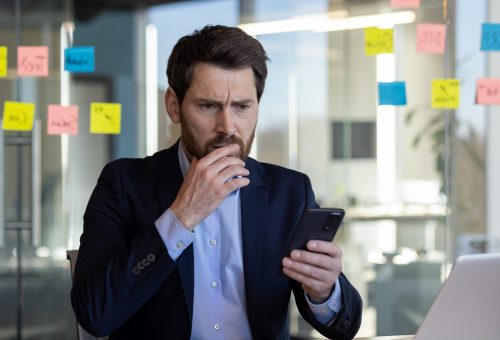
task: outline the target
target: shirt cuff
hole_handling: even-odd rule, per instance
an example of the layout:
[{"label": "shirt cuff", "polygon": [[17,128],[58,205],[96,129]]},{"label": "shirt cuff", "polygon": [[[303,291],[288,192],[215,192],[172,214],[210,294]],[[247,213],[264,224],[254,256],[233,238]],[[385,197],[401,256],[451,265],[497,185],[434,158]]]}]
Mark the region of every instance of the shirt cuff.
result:
[{"label": "shirt cuff", "polygon": [[334,289],[329,299],[321,304],[316,304],[311,301],[305,292],[304,292],[306,300],[317,321],[324,325],[328,325],[333,320],[335,316],[340,310],[342,306],[341,295],[341,287],[338,278],[337,278]]},{"label": "shirt cuff", "polygon": [[194,234],[188,231],[169,208],[155,221],[155,225],[164,243],[171,258],[175,261],[182,253],[194,240]]}]

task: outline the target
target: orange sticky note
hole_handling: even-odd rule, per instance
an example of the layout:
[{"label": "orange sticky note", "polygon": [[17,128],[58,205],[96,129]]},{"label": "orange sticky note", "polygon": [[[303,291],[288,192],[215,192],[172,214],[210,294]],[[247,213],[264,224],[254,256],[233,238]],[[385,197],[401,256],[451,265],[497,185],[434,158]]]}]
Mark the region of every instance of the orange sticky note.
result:
[{"label": "orange sticky note", "polygon": [[457,79],[432,79],[432,100],[431,104],[432,108],[443,109],[455,109],[459,107],[460,101],[460,81]]},{"label": "orange sticky note", "polygon": [[90,115],[91,113],[90,122],[90,132],[98,134],[119,134],[121,129],[121,104],[115,103],[103,103],[93,102],[91,104]]},{"label": "orange sticky note", "polygon": [[365,51],[366,55],[371,56],[383,53],[393,53],[393,29],[366,28],[365,29]]},{"label": "orange sticky note", "polygon": [[477,79],[476,98],[478,104],[492,105],[493,104],[500,105],[500,78],[484,78],[480,79]]},{"label": "orange sticky note", "polygon": [[33,127],[35,104],[33,103],[26,103],[9,101],[5,101],[4,104],[2,130],[21,131],[31,131]]},{"label": "orange sticky note", "polygon": [[418,24],[417,29],[417,51],[422,52],[440,54],[444,54],[445,50],[446,40],[446,25],[442,24]]},{"label": "orange sticky note", "polygon": [[18,76],[48,76],[48,46],[18,46]]},{"label": "orange sticky note", "polygon": [[390,5],[391,7],[400,8],[416,8],[420,7],[420,0],[391,0]]},{"label": "orange sticky note", "polygon": [[48,112],[47,125],[48,131],[46,132],[50,135],[59,135],[63,134],[76,135],[78,132],[78,107],[74,105],[69,106],[53,105],[52,104],[48,106]]},{"label": "orange sticky note", "polygon": [[0,46],[0,77],[6,77],[7,75],[8,64],[7,63],[7,47],[5,46]]}]

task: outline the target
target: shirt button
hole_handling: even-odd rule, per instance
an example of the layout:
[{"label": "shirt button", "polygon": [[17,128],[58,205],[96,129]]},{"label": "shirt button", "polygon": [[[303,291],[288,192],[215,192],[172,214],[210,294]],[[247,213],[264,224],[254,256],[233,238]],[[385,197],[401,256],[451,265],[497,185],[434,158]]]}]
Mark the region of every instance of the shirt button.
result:
[{"label": "shirt button", "polygon": [[184,243],[182,241],[178,241],[176,245],[177,249],[182,249],[184,247]]},{"label": "shirt button", "polygon": [[217,243],[218,242],[214,239],[213,239],[211,240],[210,241],[210,245],[215,246]]},{"label": "shirt button", "polygon": [[213,281],[211,284],[212,287],[215,288],[219,285],[218,284],[216,281]]},{"label": "shirt button", "polygon": [[214,327],[215,330],[219,330],[221,326],[219,325],[221,324],[215,324]]}]

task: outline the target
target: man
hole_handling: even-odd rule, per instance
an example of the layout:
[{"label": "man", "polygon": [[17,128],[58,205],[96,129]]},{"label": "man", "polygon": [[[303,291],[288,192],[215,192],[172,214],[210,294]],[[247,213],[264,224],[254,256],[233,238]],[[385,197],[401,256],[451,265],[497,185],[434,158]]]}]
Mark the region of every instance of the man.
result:
[{"label": "man", "polygon": [[[341,249],[333,242],[309,241],[307,250],[295,250],[283,259],[285,248],[304,209],[316,206],[309,178],[303,174],[248,158],[256,127],[259,103],[267,74],[267,56],[260,43],[236,27],[209,26],[179,40],[169,59],[167,71],[170,86],[164,97],[170,120],[181,125],[181,138],[174,146],[143,159],[124,159],[111,162],[104,168],[87,207],[72,292],[72,303],[79,322],[89,332],[99,336],[110,334],[110,339],[289,339],[287,315],[290,294],[293,289],[298,308],[305,319],[323,335],[336,339],[350,339],[357,333],[361,318],[361,298],[341,272]],[[277,272],[283,264],[283,275]]]}]

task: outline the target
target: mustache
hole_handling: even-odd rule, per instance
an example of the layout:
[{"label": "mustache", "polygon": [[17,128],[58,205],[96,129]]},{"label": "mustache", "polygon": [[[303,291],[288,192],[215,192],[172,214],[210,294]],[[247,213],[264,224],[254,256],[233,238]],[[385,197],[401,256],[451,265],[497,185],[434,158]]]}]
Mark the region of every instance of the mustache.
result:
[{"label": "mustache", "polygon": [[243,140],[240,138],[234,135],[229,136],[223,135],[217,135],[217,136],[212,139],[212,140],[208,141],[207,145],[211,146],[211,147],[223,145],[233,144],[237,144],[241,147],[245,146],[244,145]]}]

